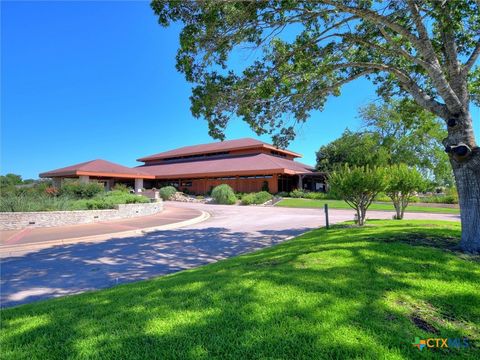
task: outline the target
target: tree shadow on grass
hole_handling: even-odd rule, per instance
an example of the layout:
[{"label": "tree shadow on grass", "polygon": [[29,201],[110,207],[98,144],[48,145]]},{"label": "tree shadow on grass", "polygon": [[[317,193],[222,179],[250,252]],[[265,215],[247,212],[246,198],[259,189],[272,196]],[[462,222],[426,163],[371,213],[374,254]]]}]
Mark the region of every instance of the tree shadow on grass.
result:
[{"label": "tree shadow on grass", "polygon": [[[175,359],[244,359],[248,358],[309,359],[339,359],[352,358],[373,359],[396,358],[476,358],[475,348],[461,350],[449,349],[420,351],[411,345],[416,335],[422,338],[431,337],[468,336],[472,331],[451,322],[466,320],[478,330],[479,313],[476,305],[480,300],[478,289],[479,273],[478,264],[460,259],[449,253],[405,244],[370,241],[371,231],[361,230],[348,233],[320,231],[307,234],[293,241],[262,251],[149,281],[119,286],[105,291],[84,294],[11,309],[4,312],[2,348],[6,359],[36,358]],[[421,307],[429,303],[444,322],[433,323],[436,333],[429,333],[412,322],[410,305]],[[431,265],[425,269],[421,266],[427,262]],[[420,319],[425,314],[418,312]]]}]

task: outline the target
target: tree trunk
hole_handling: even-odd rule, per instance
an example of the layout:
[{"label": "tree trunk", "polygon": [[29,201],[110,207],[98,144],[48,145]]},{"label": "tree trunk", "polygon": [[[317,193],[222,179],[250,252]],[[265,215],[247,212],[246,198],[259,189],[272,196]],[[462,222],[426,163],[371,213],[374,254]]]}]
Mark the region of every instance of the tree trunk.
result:
[{"label": "tree trunk", "polygon": [[462,228],[462,236],[460,244],[461,248],[465,251],[475,253],[480,252],[480,149],[476,144],[473,132],[472,120],[469,113],[458,116],[454,125],[448,127],[448,137],[446,140],[446,150],[449,154],[451,163],[455,177],[459,198]]},{"label": "tree trunk", "polygon": [[[462,229],[461,248],[465,251],[475,253],[480,252],[480,168],[475,171],[465,166],[454,166],[454,172],[457,186],[461,216]],[[478,152],[475,156],[480,159],[480,155]]]},{"label": "tree trunk", "polygon": [[402,219],[401,212],[401,207],[400,200],[398,199],[394,201],[394,205],[396,213],[396,219],[398,220]]},{"label": "tree trunk", "polygon": [[362,226],[363,225],[361,219],[361,214],[360,209],[358,206],[356,210],[357,216],[357,222],[358,226]]}]

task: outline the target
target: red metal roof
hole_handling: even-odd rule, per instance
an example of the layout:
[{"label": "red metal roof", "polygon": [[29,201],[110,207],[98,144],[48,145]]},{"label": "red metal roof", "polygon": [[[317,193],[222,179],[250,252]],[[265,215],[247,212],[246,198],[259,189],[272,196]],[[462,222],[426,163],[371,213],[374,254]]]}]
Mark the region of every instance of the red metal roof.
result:
[{"label": "red metal roof", "polygon": [[137,167],[142,171],[153,175],[157,178],[181,178],[214,176],[243,175],[249,174],[254,175],[281,173],[292,174],[307,173],[312,172],[313,167],[294,161],[262,153],[260,154],[239,156],[235,157],[227,157],[219,159],[210,159],[191,161],[186,161],[153,165],[144,165]]},{"label": "red metal roof", "polygon": [[101,159],[93,160],[46,172],[40,174],[39,176],[43,178],[57,177],[79,176],[81,175],[94,176],[117,177],[122,178],[154,178],[151,174],[144,172],[137,168],[131,168],[127,167]]},{"label": "red metal roof", "polygon": [[236,150],[252,148],[266,148],[288,154],[297,157],[301,157],[300,154],[287,150],[278,149],[271,145],[255,139],[248,138],[239,139],[190,146],[187,146],[164,152],[159,153],[141,158],[136,160],[142,162],[173,157],[177,157],[200,154],[226,151],[231,150]]}]

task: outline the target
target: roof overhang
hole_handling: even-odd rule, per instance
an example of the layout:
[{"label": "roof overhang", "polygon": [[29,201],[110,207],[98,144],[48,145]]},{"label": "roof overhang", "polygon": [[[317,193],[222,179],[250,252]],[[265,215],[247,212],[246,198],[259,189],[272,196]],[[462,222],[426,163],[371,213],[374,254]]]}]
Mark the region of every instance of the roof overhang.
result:
[{"label": "roof overhang", "polygon": [[52,173],[48,172],[39,174],[39,178],[48,178],[77,177],[81,176],[100,177],[108,178],[129,179],[155,179],[155,176],[150,174],[141,174],[121,173],[103,172],[97,171],[99,172],[83,171],[67,171],[65,172],[58,172]]}]

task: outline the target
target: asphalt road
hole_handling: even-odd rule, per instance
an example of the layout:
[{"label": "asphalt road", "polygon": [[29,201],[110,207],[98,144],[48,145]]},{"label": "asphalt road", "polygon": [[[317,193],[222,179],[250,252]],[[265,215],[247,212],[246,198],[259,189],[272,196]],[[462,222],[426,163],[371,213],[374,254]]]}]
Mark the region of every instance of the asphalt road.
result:
[{"label": "asphalt road", "polygon": [[[211,216],[208,220],[194,225],[177,229],[154,232],[139,236],[116,238],[113,234],[111,239],[101,242],[81,242],[65,245],[59,245],[18,256],[4,258],[1,262],[1,307],[7,307],[39,300],[114,286],[118,284],[141,280],[190,268],[276,244],[288,238],[324,225],[324,214],[322,209],[308,209],[278,208],[255,206],[232,206],[172,203],[167,202],[166,207],[197,209],[209,212]],[[459,215],[412,213],[405,214],[406,219],[430,219],[459,221]],[[330,223],[335,223],[353,219],[353,210],[330,210]],[[390,219],[394,213],[372,211],[367,214],[370,219]]]}]

